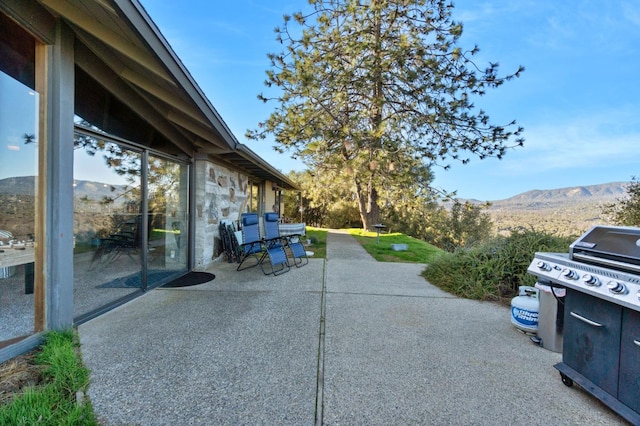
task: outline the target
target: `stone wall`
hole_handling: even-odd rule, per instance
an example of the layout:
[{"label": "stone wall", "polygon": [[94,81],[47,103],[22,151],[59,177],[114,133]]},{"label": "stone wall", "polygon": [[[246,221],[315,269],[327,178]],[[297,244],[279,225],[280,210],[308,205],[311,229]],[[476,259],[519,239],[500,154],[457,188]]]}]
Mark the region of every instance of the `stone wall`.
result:
[{"label": "stone wall", "polygon": [[248,177],[237,172],[206,160],[195,160],[195,203],[196,207],[195,216],[195,269],[201,269],[213,262],[220,256],[221,250],[219,236],[219,225],[222,220],[236,221],[240,219],[240,214],[245,211],[247,200]]}]

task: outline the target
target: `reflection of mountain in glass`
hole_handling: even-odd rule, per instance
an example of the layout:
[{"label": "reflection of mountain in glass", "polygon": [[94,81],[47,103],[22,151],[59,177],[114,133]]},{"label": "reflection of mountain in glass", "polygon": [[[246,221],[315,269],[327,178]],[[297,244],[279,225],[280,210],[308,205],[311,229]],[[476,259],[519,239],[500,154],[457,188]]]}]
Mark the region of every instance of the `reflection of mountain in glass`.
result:
[{"label": "reflection of mountain in glass", "polygon": [[21,177],[11,177],[3,179],[0,179],[0,194],[23,195],[35,195],[35,176],[23,176]]},{"label": "reflection of mountain in glass", "polygon": [[[95,202],[104,202],[105,198],[113,201],[112,205],[122,205],[128,200],[122,196],[132,188],[127,185],[111,185],[100,182],[82,181],[76,181],[74,184],[74,197],[77,199],[84,199]],[[23,177],[13,177],[0,179],[0,196],[9,196],[24,195],[35,196],[35,176],[25,176]]]},{"label": "reflection of mountain in glass", "polygon": [[128,202],[130,198],[126,196],[131,192],[131,187],[128,185],[114,185],[97,182],[85,181],[76,181],[74,185],[74,199],[87,203],[94,203],[106,205],[109,204],[113,207],[118,207]]},{"label": "reflection of mountain in glass", "polygon": [[20,240],[25,240],[30,239],[34,235],[35,203],[35,177],[31,176],[25,177],[13,177],[0,179],[0,230],[4,230],[12,233],[14,237]]}]

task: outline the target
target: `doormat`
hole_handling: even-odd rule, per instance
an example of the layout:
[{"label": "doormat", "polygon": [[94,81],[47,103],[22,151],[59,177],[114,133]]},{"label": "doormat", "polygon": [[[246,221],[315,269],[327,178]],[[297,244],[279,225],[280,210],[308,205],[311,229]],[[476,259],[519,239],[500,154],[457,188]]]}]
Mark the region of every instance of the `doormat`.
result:
[{"label": "doormat", "polygon": [[185,275],[178,278],[160,287],[165,288],[175,288],[191,286],[205,283],[211,281],[215,279],[215,275],[210,273],[204,272],[191,271]]}]

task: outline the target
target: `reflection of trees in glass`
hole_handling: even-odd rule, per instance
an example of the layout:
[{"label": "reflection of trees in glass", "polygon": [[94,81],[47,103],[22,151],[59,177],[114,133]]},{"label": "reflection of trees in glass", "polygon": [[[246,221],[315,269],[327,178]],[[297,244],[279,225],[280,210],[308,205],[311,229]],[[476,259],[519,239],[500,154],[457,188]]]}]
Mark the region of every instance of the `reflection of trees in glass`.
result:
[{"label": "reflection of trees in glass", "polygon": [[171,216],[175,216],[180,205],[179,195],[180,177],[180,165],[169,161],[153,157],[150,157],[149,164],[148,184],[149,190],[149,210],[155,212],[166,212],[171,214]]},{"label": "reflection of trees in glass", "polygon": [[[75,149],[81,149],[89,156],[101,155],[108,170],[125,179],[127,185],[116,185],[108,184],[93,193],[85,193],[77,198],[78,202],[87,206],[92,203],[101,207],[102,212],[108,211],[112,217],[111,228],[115,228],[119,225],[115,219],[115,213],[139,213],[141,204],[141,184],[140,180],[142,164],[140,153],[123,147],[118,144],[94,136],[76,132],[74,139]],[[180,209],[179,189],[180,185],[180,165],[160,158],[150,156],[148,171],[149,211],[155,213],[151,218],[153,228],[166,228],[165,215],[175,216]],[[82,120],[79,124],[97,131],[100,131]],[[101,196],[100,200],[91,200],[97,195]]]},{"label": "reflection of trees in glass", "polygon": [[[101,152],[107,168],[113,171],[116,175],[124,177],[128,185],[109,185],[109,189],[114,194],[106,195],[102,194],[102,199],[96,203],[105,206],[112,205],[121,199],[125,204],[130,201],[140,199],[140,179],[141,159],[139,153],[123,148],[118,144],[99,139],[92,136],[80,133],[75,133],[74,138],[74,149],[83,149],[86,154],[92,157]],[[81,200],[85,202],[91,201],[88,195],[84,195]]]},{"label": "reflection of trees in glass", "polygon": [[22,137],[24,140],[25,145],[27,145],[33,143],[35,144],[36,142],[36,138],[34,134],[32,134],[24,133]]}]

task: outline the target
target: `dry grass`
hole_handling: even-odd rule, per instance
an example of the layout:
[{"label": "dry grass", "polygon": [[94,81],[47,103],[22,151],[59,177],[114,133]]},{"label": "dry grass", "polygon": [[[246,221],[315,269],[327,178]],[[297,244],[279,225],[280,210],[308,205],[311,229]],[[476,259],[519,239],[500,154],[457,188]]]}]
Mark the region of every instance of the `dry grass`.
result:
[{"label": "dry grass", "polygon": [[0,406],[8,404],[13,400],[15,396],[20,395],[25,388],[38,385],[43,382],[42,372],[43,366],[36,365],[34,359],[37,354],[36,350],[17,357],[0,364]]}]

